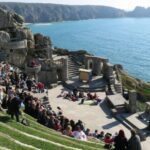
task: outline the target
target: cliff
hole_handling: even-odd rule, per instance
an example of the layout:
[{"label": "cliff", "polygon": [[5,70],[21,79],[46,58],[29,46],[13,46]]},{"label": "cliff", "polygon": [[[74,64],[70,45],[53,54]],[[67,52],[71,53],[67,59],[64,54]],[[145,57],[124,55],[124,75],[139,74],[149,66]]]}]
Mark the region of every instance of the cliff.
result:
[{"label": "cliff", "polygon": [[77,20],[103,18],[111,18],[124,17],[125,13],[125,11],[123,10],[110,7],[102,6],[75,6],[65,5],[49,4],[23,3],[2,3],[1,1],[0,6],[1,7],[10,11],[13,11],[17,13],[24,17],[26,22],[30,22],[34,23],[39,22],[53,22],[60,21]]},{"label": "cliff", "polygon": [[33,35],[33,33],[28,28],[24,26],[24,21],[23,17],[13,12],[8,11],[1,8],[0,9],[0,50],[3,52],[7,53],[8,58],[6,58],[9,62],[19,67],[23,67],[25,64],[28,58],[32,57],[37,58],[46,58],[48,57],[48,53],[50,53],[51,43],[51,41],[49,37],[44,36],[40,34],[37,34]]},{"label": "cliff", "polygon": [[132,17],[140,18],[145,17],[150,17],[150,8],[138,7],[137,6],[134,10],[127,13],[127,16]]},{"label": "cliff", "polygon": [[130,17],[135,17],[139,18],[146,17],[150,17],[150,8],[138,7],[137,7],[132,11],[126,11],[119,9],[111,7],[103,6],[94,6],[90,5],[86,6],[81,6],[77,5],[73,6],[67,5],[53,4],[33,3],[26,3],[0,2],[0,7],[7,10],[14,12],[24,17],[26,22],[32,23],[45,22],[56,22],[61,21],[80,20],[92,19],[105,18],[111,18]]}]

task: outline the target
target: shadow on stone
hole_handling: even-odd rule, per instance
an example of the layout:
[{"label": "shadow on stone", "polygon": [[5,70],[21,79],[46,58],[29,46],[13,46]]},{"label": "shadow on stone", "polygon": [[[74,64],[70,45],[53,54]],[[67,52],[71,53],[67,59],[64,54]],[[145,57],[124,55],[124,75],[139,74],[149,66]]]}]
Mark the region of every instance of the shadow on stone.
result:
[{"label": "shadow on stone", "polygon": [[113,121],[115,122],[112,122],[103,126],[103,129],[109,129],[118,125],[120,123],[117,121]]},{"label": "shadow on stone", "polygon": [[110,110],[107,105],[107,103],[104,99],[100,104],[99,107],[100,105],[100,107],[103,111],[108,117],[106,118],[112,118]]}]

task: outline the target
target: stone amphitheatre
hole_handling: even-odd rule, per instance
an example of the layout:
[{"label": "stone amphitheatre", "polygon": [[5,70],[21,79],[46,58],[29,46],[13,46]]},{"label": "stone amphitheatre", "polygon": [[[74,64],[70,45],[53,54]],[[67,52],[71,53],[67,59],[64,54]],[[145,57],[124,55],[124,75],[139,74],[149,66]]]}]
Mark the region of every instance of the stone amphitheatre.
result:
[{"label": "stone amphitheatre", "polygon": [[[120,72],[124,72],[121,66],[111,64],[107,58],[97,57],[87,53],[86,51],[70,52],[57,48],[53,48],[50,38],[38,33],[34,35],[24,24],[24,20],[21,16],[6,11],[0,8],[0,61],[6,62],[28,74],[29,77],[34,78],[38,82],[42,82],[48,90],[48,95],[49,101],[46,105],[50,103],[54,110],[57,111],[58,105],[63,110],[63,114],[70,119],[77,120],[82,120],[87,128],[90,128],[93,133],[95,130],[109,132],[114,134],[122,128],[125,132],[127,137],[130,138],[130,133],[129,129],[135,128],[143,141],[142,144],[144,150],[148,150],[150,145],[149,129],[147,129],[149,122],[149,118],[145,114],[150,114],[150,105],[147,101],[147,109],[143,112],[138,112],[137,103],[137,94],[135,90],[128,90],[123,87]],[[89,92],[93,94],[96,93],[101,101],[96,106],[93,101],[86,101],[82,104],[80,104],[81,99],[75,102],[67,100],[62,97],[58,97],[62,91],[67,92],[73,91],[75,89],[86,94]],[[42,98],[43,96],[47,96],[46,93],[32,93],[37,97]],[[35,63],[36,67],[31,66]],[[1,135],[1,128],[0,133]]]}]

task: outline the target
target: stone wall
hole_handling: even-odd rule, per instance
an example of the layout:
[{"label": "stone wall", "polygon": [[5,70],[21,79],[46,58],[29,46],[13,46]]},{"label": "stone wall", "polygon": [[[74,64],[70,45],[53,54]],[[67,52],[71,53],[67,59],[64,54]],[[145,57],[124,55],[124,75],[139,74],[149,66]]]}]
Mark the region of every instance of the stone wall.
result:
[{"label": "stone wall", "polygon": [[45,71],[40,71],[38,75],[38,81],[42,82],[46,85],[48,85],[52,83],[57,83],[58,76],[57,78],[57,73],[56,69],[51,69],[53,70]]},{"label": "stone wall", "polygon": [[9,49],[14,49],[12,50],[17,49],[23,49],[27,48],[27,40],[24,40],[20,41],[8,42],[4,47],[4,48]]}]

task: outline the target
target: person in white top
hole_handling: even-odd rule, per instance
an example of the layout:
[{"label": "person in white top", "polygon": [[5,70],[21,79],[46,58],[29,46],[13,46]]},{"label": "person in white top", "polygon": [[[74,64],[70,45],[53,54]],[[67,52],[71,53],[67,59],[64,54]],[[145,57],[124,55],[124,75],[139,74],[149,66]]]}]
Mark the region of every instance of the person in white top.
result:
[{"label": "person in white top", "polygon": [[3,101],[4,95],[4,94],[1,88],[0,89],[0,110],[1,112],[2,108],[1,106]]},{"label": "person in white top", "polygon": [[81,130],[80,126],[77,126],[77,130],[73,132],[74,139],[75,138],[83,141],[87,141],[87,137],[85,133]]}]

